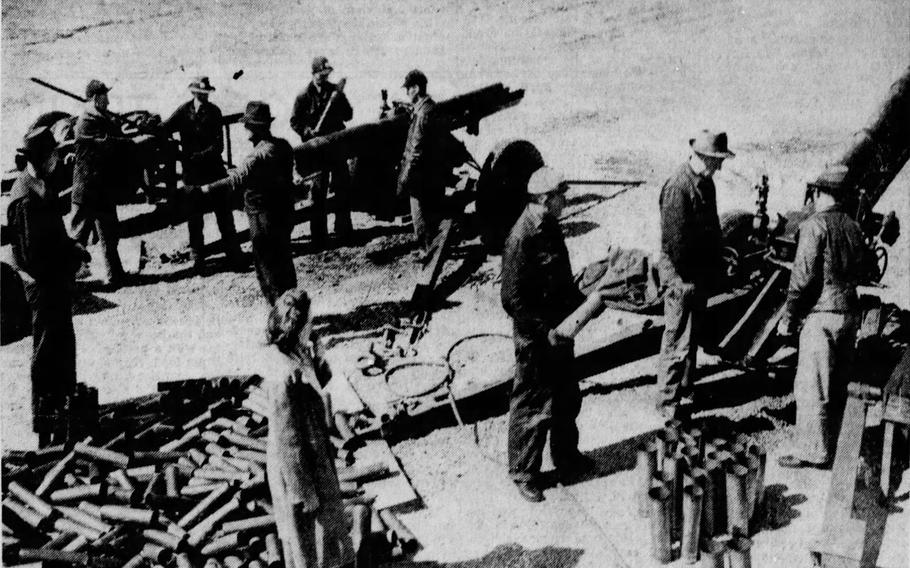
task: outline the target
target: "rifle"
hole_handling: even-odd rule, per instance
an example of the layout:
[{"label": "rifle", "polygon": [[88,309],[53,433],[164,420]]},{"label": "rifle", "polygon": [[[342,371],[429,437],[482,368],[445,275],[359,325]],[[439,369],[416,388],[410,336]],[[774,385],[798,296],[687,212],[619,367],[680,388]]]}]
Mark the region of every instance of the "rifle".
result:
[{"label": "rifle", "polygon": [[332,108],[334,103],[343,92],[346,82],[346,78],[342,78],[338,83],[335,90],[330,97],[317,123],[313,129],[314,136],[318,136],[321,135],[321,131],[329,112]]}]

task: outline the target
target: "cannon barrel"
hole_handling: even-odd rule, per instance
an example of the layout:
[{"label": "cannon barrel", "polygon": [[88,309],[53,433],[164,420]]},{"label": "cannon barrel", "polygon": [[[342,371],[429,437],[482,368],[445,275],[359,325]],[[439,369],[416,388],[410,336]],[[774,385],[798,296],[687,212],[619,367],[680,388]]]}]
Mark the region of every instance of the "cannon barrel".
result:
[{"label": "cannon barrel", "polygon": [[[325,161],[327,157],[342,158],[349,158],[369,150],[393,144],[403,145],[409,125],[409,116],[400,115],[363,124],[308,140],[294,149],[298,170],[302,173]],[[468,126],[469,132],[476,132],[477,123],[482,119],[519,103],[524,96],[524,89],[512,90],[499,83],[459,95],[438,103],[437,112],[443,117],[450,131]]]},{"label": "cannon barrel", "polygon": [[836,162],[847,167],[851,176],[860,188],[865,189],[867,197],[873,206],[910,158],[910,76],[910,65],[892,85],[886,98],[881,102],[864,127],[854,135],[851,145]]}]

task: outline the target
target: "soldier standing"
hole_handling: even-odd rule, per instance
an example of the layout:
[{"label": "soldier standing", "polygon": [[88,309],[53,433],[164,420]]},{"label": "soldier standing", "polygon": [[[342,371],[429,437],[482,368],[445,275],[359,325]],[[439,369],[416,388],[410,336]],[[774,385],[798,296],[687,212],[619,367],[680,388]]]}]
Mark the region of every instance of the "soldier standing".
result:
[{"label": "soldier standing", "polygon": [[409,196],[415,240],[422,249],[424,254],[428,252],[437,231],[442,215],[441,207],[445,192],[445,181],[440,152],[442,131],[435,113],[436,104],[427,93],[427,78],[421,71],[414,69],[406,75],[403,85],[408,98],[413,105],[410,124],[398,179],[397,194]]},{"label": "soldier standing", "polygon": [[577,450],[578,432],[576,420],[581,404],[578,382],[571,372],[574,344],[573,340],[559,335],[554,329],[585,300],[574,283],[567,251],[557,218],[565,205],[566,184],[561,176],[546,166],[533,174],[528,184],[530,201],[510,232],[503,250],[501,298],[504,308],[512,319],[516,359],[516,370],[510,398],[508,442],[509,474],[522,496],[533,503],[544,499],[540,482],[540,470],[545,442],[549,430],[552,461],[562,477],[582,475],[594,464]]},{"label": "soldier standing", "polygon": [[71,194],[73,214],[70,225],[70,235],[83,246],[87,245],[92,234],[96,235],[103,252],[105,273],[102,279],[105,285],[115,288],[121,285],[125,276],[117,248],[119,239],[119,222],[117,216],[115,187],[120,181],[115,174],[118,163],[118,153],[126,143],[140,144],[150,139],[152,135],[141,135],[131,139],[123,135],[116,117],[108,111],[110,88],[97,79],[92,79],[86,86],[86,108],[75,125],[76,146],[72,194]]},{"label": "soldier standing", "polygon": [[800,225],[797,250],[792,269],[784,315],[778,326],[778,333],[785,337],[794,334],[802,320],[802,329],[799,334],[799,353],[794,388],[797,409],[795,453],[779,457],[778,463],[783,467],[828,467],[832,459],[831,440],[836,438],[840,414],[846,400],[849,368],[852,362],[860,313],[856,287],[867,273],[866,246],[860,226],[845,212],[842,204],[852,186],[847,180],[848,172],[846,166],[835,166],[822,173],[809,187],[814,193],[815,212]]},{"label": "soldier standing", "polygon": [[[209,101],[209,94],[215,91],[208,77],[201,76],[192,80],[188,88],[193,98],[179,107],[162,125],[166,132],[178,132],[180,136],[182,175],[185,186],[197,186],[224,178],[227,174],[222,160],[223,142],[222,130],[223,124],[222,113],[219,107]],[[209,200],[202,200],[198,194],[189,195],[187,226],[192,260],[197,271],[204,269],[203,216],[208,206],[213,209],[229,264],[236,265],[240,263],[241,256],[236,234],[230,197],[228,191],[208,196]]]},{"label": "soldier standing", "polygon": [[[240,121],[246,128],[254,148],[239,167],[222,180],[200,186],[201,193],[205,195],[227,190],[243,192],[244,205],[249,221],[250,238],[257,276],[263,293],[270,305],[285,291],[296,287],[296,277],[290,243],[293,209],[292,193],[294,157],[292,148],[286,140],[274,136],[270,131],[272,118],[269,105],[260,101],[252,101],[247,104],[244,115]],[[196,188],[189,188],[190,194]]]},{"label": "soldier standing", "polygon": [[691,155],[662,186],[660,201],[662,238],[661,281],[665,287],[664,300],[665,328],[661,345],[658,374],[659,399],[656,408],[667,417],[677,417],[681,402],[690,402],[696,361],[698,331],[702,323],[707,298],[716,285],[722,269],[721,236],[713,175],[721,169],[723,160],[735,156],[728,148],[727,134],[703,130],[690,141]]},{"label": "soldier standing", "polygon": [[[341,87],[329,81],[329,77],[333,70],[325,56],[316,56],[311,64],[312,80],[296,98],[290,123],[303,142],[315,137],[343,130],[353,114],[352,108]],[[351,217],[349,192],[350,188],[350,174],[345,157],[332,157],[329,164],[325,164],[320,178],[313,190],[313,216],[311,222],[311,232],[314,243],[319,246],[323,246],[327,235],[327,213],[326,209],[327,193],[330,184],[334,195],[336,237],[343,242],[349,239],[353,231]]]},{"label": "soldier standing", "polygon": [[39,435],[39,445],[44,446],[50,444],[60,424],[66,396],[72,393],[76,384],[76,366],[75,337],[72,320],[74,276],[81,263],[90,259],[87,250],[68,236],[61,217],[58,196],[59,188],[49,185],[57,165],[56,142],[48,127],[40,127],[29,132],[20,151],[26,161],[26,166],[13,185],[7,215],[12,235],[13,258],[24,276],[25,293],[32,311],[32,327],[33,347],[31,365],[33,428]]}]

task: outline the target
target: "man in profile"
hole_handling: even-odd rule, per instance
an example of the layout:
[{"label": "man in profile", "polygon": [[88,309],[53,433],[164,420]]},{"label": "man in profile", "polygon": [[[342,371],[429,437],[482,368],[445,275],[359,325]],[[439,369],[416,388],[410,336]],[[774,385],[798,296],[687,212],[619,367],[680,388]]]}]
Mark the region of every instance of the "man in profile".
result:
[{"label": "man in profile", "polygon": [[19,152],[25,161],[25,167],[12,186],[7,214],[11,236],[13,258],[23,276],[25,293],[32,312],[32,338],[31,377],[33,429],[39,436],[39,445],[43,447],[62,440],[56,439],[66,434],[63,430],[65,399],[74,391],[76,383],[76,366],[75,337],[72,317],[75,274],[82,262],[87,262],[90,258],[84,247],[68,236],[61,217],[58,199],[60,188],[51,185],[57,165],[56,142],[48,127],[39,127],[28,133]]},{"label": "man in profile", "polygon": [[503,250],[501,280],[501,300],[504,308],[513,321],[513,339],[515,344],[516,368],[510,397],[508,443],[509,474],[523,498],[531,502],[544,501],[540,473],[543,452],[548,431],[552,461],[562,479],[577,478],[593,468],[593,462],[578,451],[578,431],[576,420],[582,403],[577,378],[573,376],[574,340],[559,334],[555,328],[583,303],[584,297],[574,282],[568,255],[558,218],[566,203],[567,184],[561,175],[545,166],[533,174],[528,183],[529,202],[511,230]]}]

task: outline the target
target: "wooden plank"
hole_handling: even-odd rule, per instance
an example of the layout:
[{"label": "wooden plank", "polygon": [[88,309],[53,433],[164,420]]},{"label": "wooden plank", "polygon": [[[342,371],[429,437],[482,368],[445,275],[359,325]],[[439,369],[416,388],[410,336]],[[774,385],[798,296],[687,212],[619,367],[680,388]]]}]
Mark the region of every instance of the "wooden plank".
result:
[{"label": "wooden plank", "polygon": [[388,443],[384,439],[366,440],[364,446],[357,450],[355,454],[356,462],[365,464],[381,462],[387,466],[392,475],[386,478],[365,483],[363,486],[366,491],[377,496],[373,507],[377,509],[400,508],[418,504],[420,500]]},{"label": "wooden plank", "polygon": [[862,555],[865,530],[865,522],[851,518],[856,487],[856,478],[860,455],[860,447],[865,426],[867,410],[867,402],[855,396],[849,396],[846,405],[837,446],[837,452],[833,467],[832,480],[825,508],[824,522],[820,536],[811,550],[822,554],[823,560],[829,555],[845,558],[858,558]]}]

